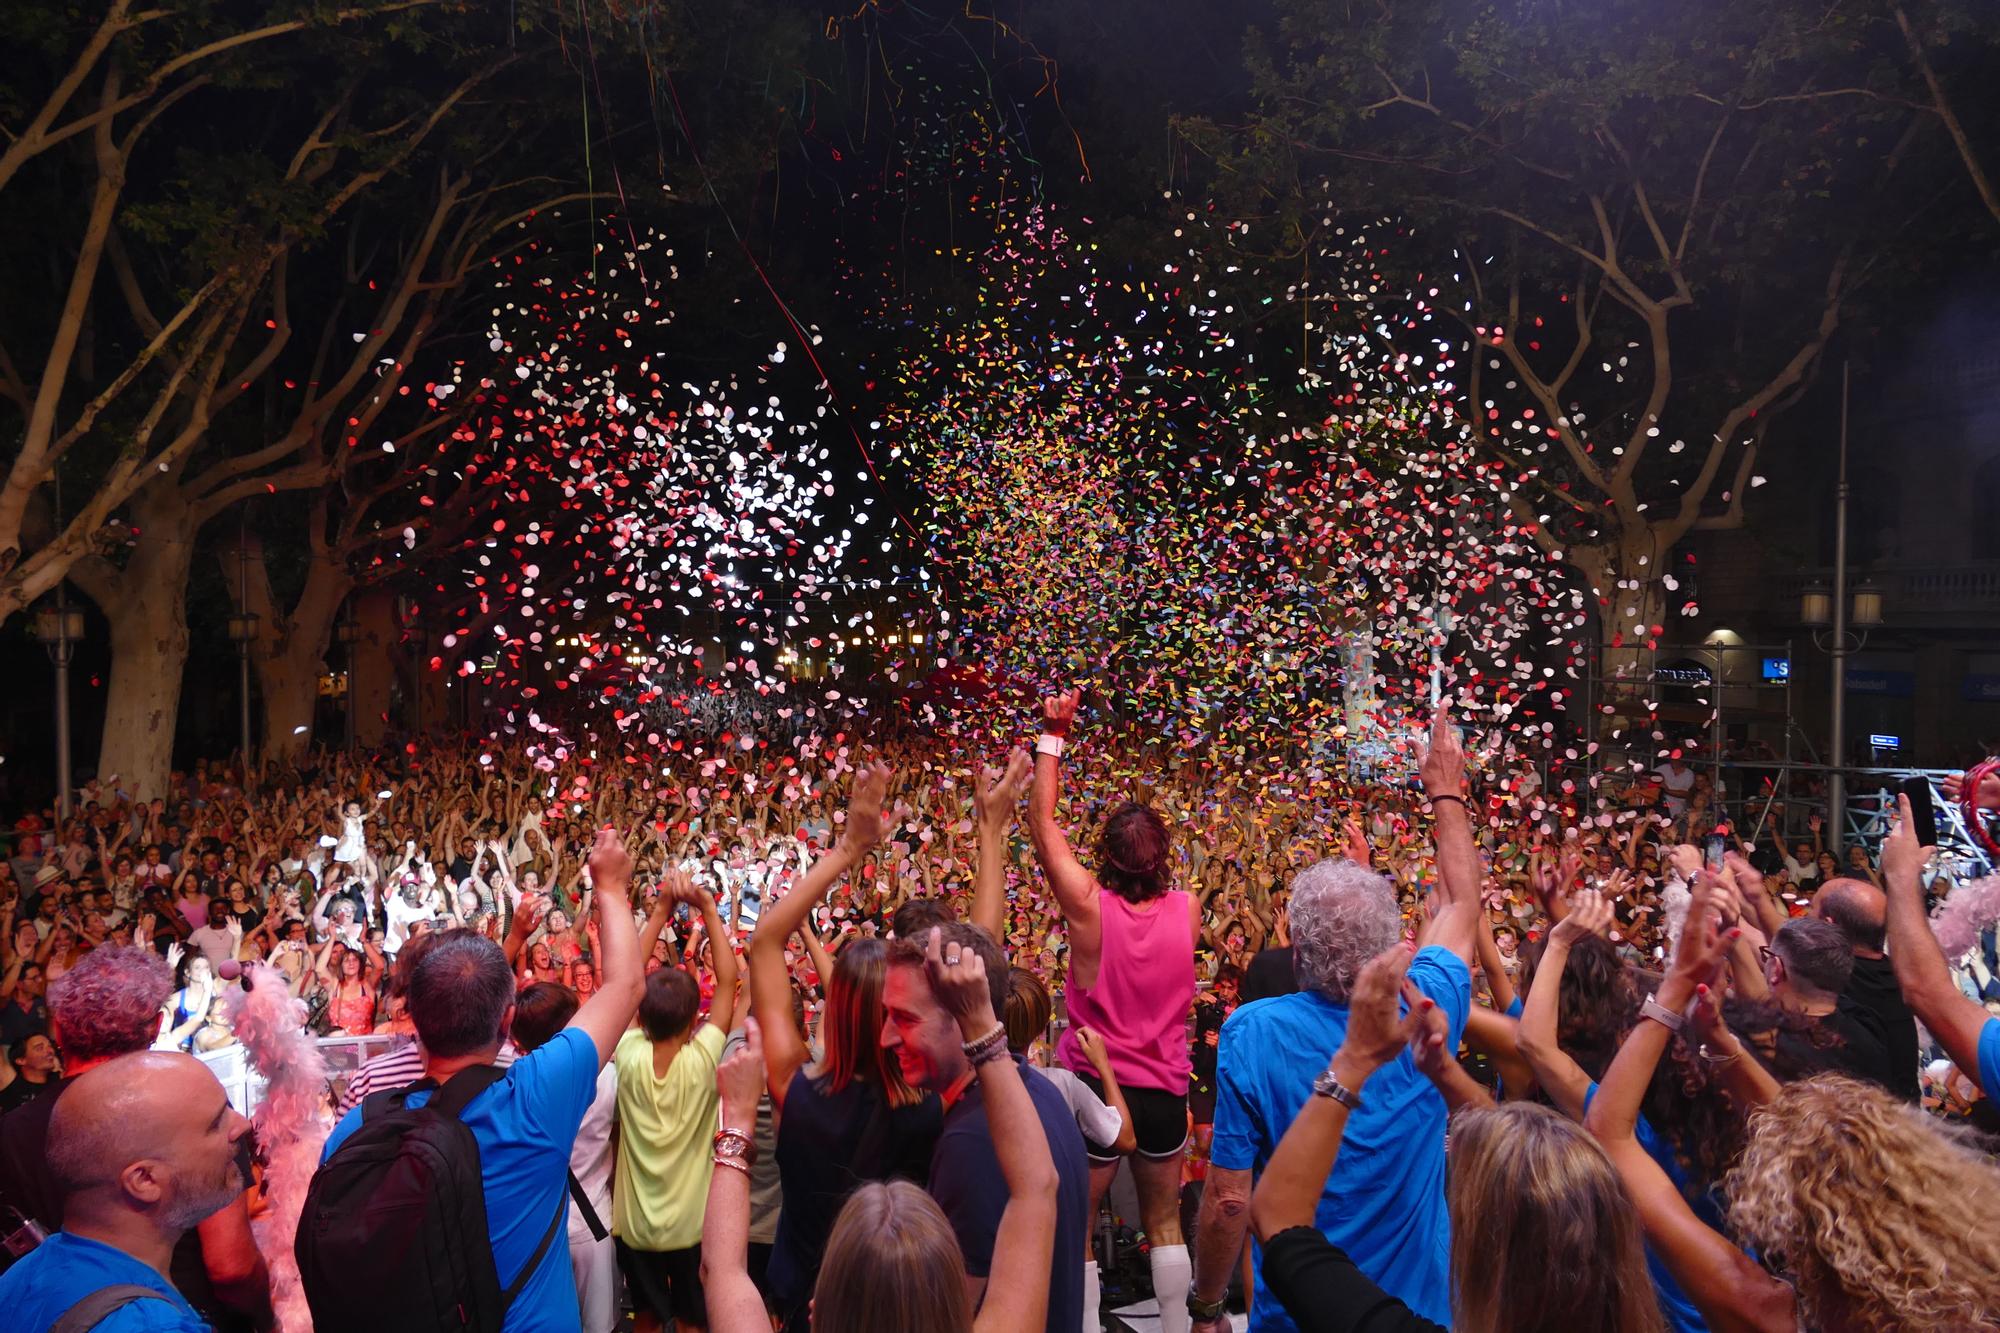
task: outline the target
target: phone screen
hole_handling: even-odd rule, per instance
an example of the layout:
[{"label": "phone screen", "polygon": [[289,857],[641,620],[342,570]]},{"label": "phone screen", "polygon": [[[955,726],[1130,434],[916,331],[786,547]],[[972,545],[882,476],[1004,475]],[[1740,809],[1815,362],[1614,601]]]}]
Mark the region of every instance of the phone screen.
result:
[{"label": "phone screen", "polygon": [[1902,792],[1910,801],[1915,832],[1919,845],[1936,846],[1937,831],[1935,812],[1931,798],[1929,778],[1922,776],[1915,776],[1904,780],[1901,785]]}]

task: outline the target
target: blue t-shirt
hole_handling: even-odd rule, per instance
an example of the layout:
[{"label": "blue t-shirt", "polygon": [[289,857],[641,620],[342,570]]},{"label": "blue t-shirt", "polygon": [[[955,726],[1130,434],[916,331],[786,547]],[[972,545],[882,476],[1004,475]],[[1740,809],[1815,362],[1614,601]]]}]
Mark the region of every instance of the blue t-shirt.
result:
[{"label": "blue t-shirt", "polygon": [[[1340,1152],[1317,1211],[1316,1224],[1367,1276],[1422,1317],[1444,1325],[1450,1322],[1449,1227],[1444,1187],[1447,1109],[1443,1099],[1406,1050],[1367,1080],[1361,1108],[1348,1118]],[[1302,991],[1240,1006],[1221,1029],[1211,1164],[1219,1169],[1261,1171],[1311,1092],[1312,1083],[1344,1041],[1349,1011],[1313,991]],[[1452,1049],[1461,1039],[1472,997],[1467,963],[1435,945],[1417,952],[1407,978],[1445,1011]],[[1265,1285],[1258,1247],[1252,1333],[1293,1333],[1297,1327]]]},{"label": "blue t-shirt", "polygon": [[[566,1200],[570,1152],[579,1127],[594,1098],[602,1060],[589,1034],[569,1027],[534,1052],[516,1061],[500,1081],[471,1101],[460,1117],[478,1142],[490,1237],[502,1289],[515,1280]],[[504,1333],[573,1333],[580,1328],[580,1314],[567,1247],[560,1233],[505,1315]],[[361,1123],[362,1108],[357,1106],[341,1119],[329,1137],[322,1154],[323,1163]],[[433,1094],[426,1091],[411,1094],[405,1105],[421,1108]]]},{"label": "blue t-shirt", "polygon": [[70,1308],[89,1294],[112,1285],[137,1284],[162,1293],[168,1300],[138,1299],[97,1323],[95,1333],[210,1333],[210,1327],[161,1274],[135,1257],[102,1242],[58,1232],[0,1276],[0,1308],[8,1311],[5,1326],[16,1333],[44,1333]]},{"label": "blue t-shirt", "polygon": [[[1648,1241],[1645,1245],[1645,1257],[1661,1312],[1668,1326],[1680,1333],[1706,1333],[1707,1323]],[[1689,1192],[1688,1180],[1671,1142],[1653,1128],[1642,1114],[1636,1120],[1635,1139],[1648,1156],[1660,1167],[1684,1198]],[[1600,1086],[1593,1080],[1586,1091],[1584,1105],[1586,1113]],[[1711,1221],[1709,1209],[1697,1208],[1704,1221],[1719,1229],[1719,1217]]]},{"label": "blue t-shirt", "polygon": [[1983,1094],[2000,1102],[2000,1018],[1988,1017],[1982,1027],[1978,1047],[1978,1081]]}]

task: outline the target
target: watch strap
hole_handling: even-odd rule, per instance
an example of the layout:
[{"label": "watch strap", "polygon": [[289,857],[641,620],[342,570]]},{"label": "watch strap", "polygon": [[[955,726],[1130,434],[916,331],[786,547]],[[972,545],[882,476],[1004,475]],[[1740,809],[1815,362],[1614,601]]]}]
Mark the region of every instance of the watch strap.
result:
[{"label": "watch strap", "polygon": [[1226,1295],[1213,1301],[1202,1300],[1190,1290],[1186,1303],[1187,1312],[1193,1320],[1208,1321],[1221,1318],[1225,1314],[1227,1299]]},{"label": "watch strap", "polygon": [[1327,1097],[1337,1102],[1351,1111],[1359,1110],[1361,1103],[1360,1095],[1340,1082],[1330,1067],[1313,1080],[1313,1090],[1316,1095]]},{"label": "watch strap", "polygon": [[1677,1034],[1683,1030],[1687,1021],[1684,1015],[1678,1014],[1662,1005],[1657,1000],[1656,995],[1648,995],[1642,1005],[1640,1016],[1657,1022],[1670,1031]]}]

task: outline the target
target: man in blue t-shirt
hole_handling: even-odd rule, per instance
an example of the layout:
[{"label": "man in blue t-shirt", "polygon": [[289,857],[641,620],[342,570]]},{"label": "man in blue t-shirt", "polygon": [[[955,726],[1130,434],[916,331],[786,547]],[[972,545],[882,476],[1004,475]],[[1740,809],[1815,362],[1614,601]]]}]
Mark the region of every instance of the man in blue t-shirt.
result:
[{"label": "man in blue t-shirt", "polygon": [[[636,1011],[644,981],[638,939],[628,895],[632,860],[615,833],[601,830],[589,861],[598,919],[601,972],[598,988],[557,1036],[511,1066],[504,1077],[473,1099],[459,1117],[477,1141],[494,1264],[503,1290],[516,1281],[563,1205],[571,1148],[584,1115],[594,1101],[598,1074]],[[407,1005],[425,1056],[425,1076],[441,1085],[463,1068],[495,1063],[513,1015],[514,979],[500,946],[468,929],[440,933],[408,978]],[[550,1244],[505,1314],[504,1333],[576,1333],[581,1318],[566,1244]],[[356,1107],[340,1120],[324,1146],[324,1163],[361,1124],[362,1107]],[[432,1096],[428,1091],[410,1094],[405,1105],[419,1109]]]},{"label": "man in blue t-shirt", "polygon": [[197,1223],[235,1202],[250,1184],[251,1122],[231,1108],[219,1082],[204,1064],[181,1053],[139,1052],[103,1063],[66,1084],[49,1120],[48,1163],[63,1198],[63,1227],[0,1277],[0,1304],[8,1329],[44,1333],[79,1302],[118,1287],[131,1288],[126,1302],[91,1325],[100,1333],[205,1333],[209,1327],[166,1277],[174,1246]]},{"label": "man in blue t-shirt", "polygon": [[[1348,859],[1329,859],[1300,872],[1291,885],[1290,922],[1299,992],[1246,1004],[1221,1029],[1214,1133],[1198,1231],[1194,1293],[1188,1303],[1195,1333],[1213,1333],[1228,1326],[1221,1305],[1242,1245],[1253,1183],[1345,1038],[1348,992],[1366,962],[1396,944],[1404,930],[1395,890],[1387,879]],[[1369,1080],[1365,1097],[1351,1113],[1339,1157],[1323,1193],[1316,1224],[1368,1277],[1424,1318],[1450,1322],[1449,1227],[1444,1189],[1447,1106],[1407,1050]],[[1456,731],[1440,709],[1420,775],[1433,808],[1439,879],[1432,918],[1407,980],[1436,1003],[1447,1019],[1449,1048],[1457,1049],[1471,1004],[1470,958],[1474,947],[1481,867],[1462,797],[1463,757]],[[1259,1252],[1251,1323],[1252,1333],[1291,1333],[1297,1326],[1264,1284]]]},{"label": "man in blue t-shirt", "polygon": [[[1975,1079],[1986,1098],[2000,1100],[2000,1022],[1960,990],[1929,922],[1920,877],[1930,850],[1918,842],[1908,796],[1898,796],[1899,818],[1882,845],[1880,863],[1887,900],[1888,952],[1908,1007],[1962,1072]],[[2000,780],[1987,776],[1974,797],[1981,810],[1993,810],[2000,802]]]}]

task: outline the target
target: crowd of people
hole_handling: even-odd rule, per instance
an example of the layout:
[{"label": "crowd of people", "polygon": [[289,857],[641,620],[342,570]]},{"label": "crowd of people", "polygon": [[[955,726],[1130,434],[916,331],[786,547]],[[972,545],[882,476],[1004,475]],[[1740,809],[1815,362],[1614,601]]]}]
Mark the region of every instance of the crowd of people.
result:
[{"label": "crowd of people", "polygon": [[[1247,1304],[1252,1328],[1976,1328],[2000,1320],[2000,1267],[1976,1220],[2000,1182],[1976,1129],[2000,1127],[1981,1093],[2000,1080],[2000,1033],[1931,934],[1925,849],[1907,809],[1879,853],[1827,849],[1819,821],[1740,836],[1709,776],[1674,750],[1614,785],[1559,784],[1529,772],[1472,769],[1442,711],[1407,783],[1292,762],[1231,762],[1079,722],[1074,691],[1044,701],[1039,732],[983,763],[924,733],[678,736],[644,765],[474,738],[314,758],[308,771],[261,775],[203,763],[150,801],[92,781],[69,819],[26,811],[0,875],[0,1301],[32,1330],[86,1328],[438,1327],[611,1330],[630,1309],[640,1330],[1097,1330],[1111,1253],[1095,1226],[1119,1172],[1129,1172],[1150,1289],[1169,1333],[1212,1333]],[[244,1039],[236,1016],[246,987],[289,997],[295,1026],[320,1039],[366,1038],[367,1063],[335,1071],[312,1110],[318,1169],[288,1217],[252,1126],[210,1071]],[[1976,812],[2000,812],[2000,777],[1963,793]]]}]

